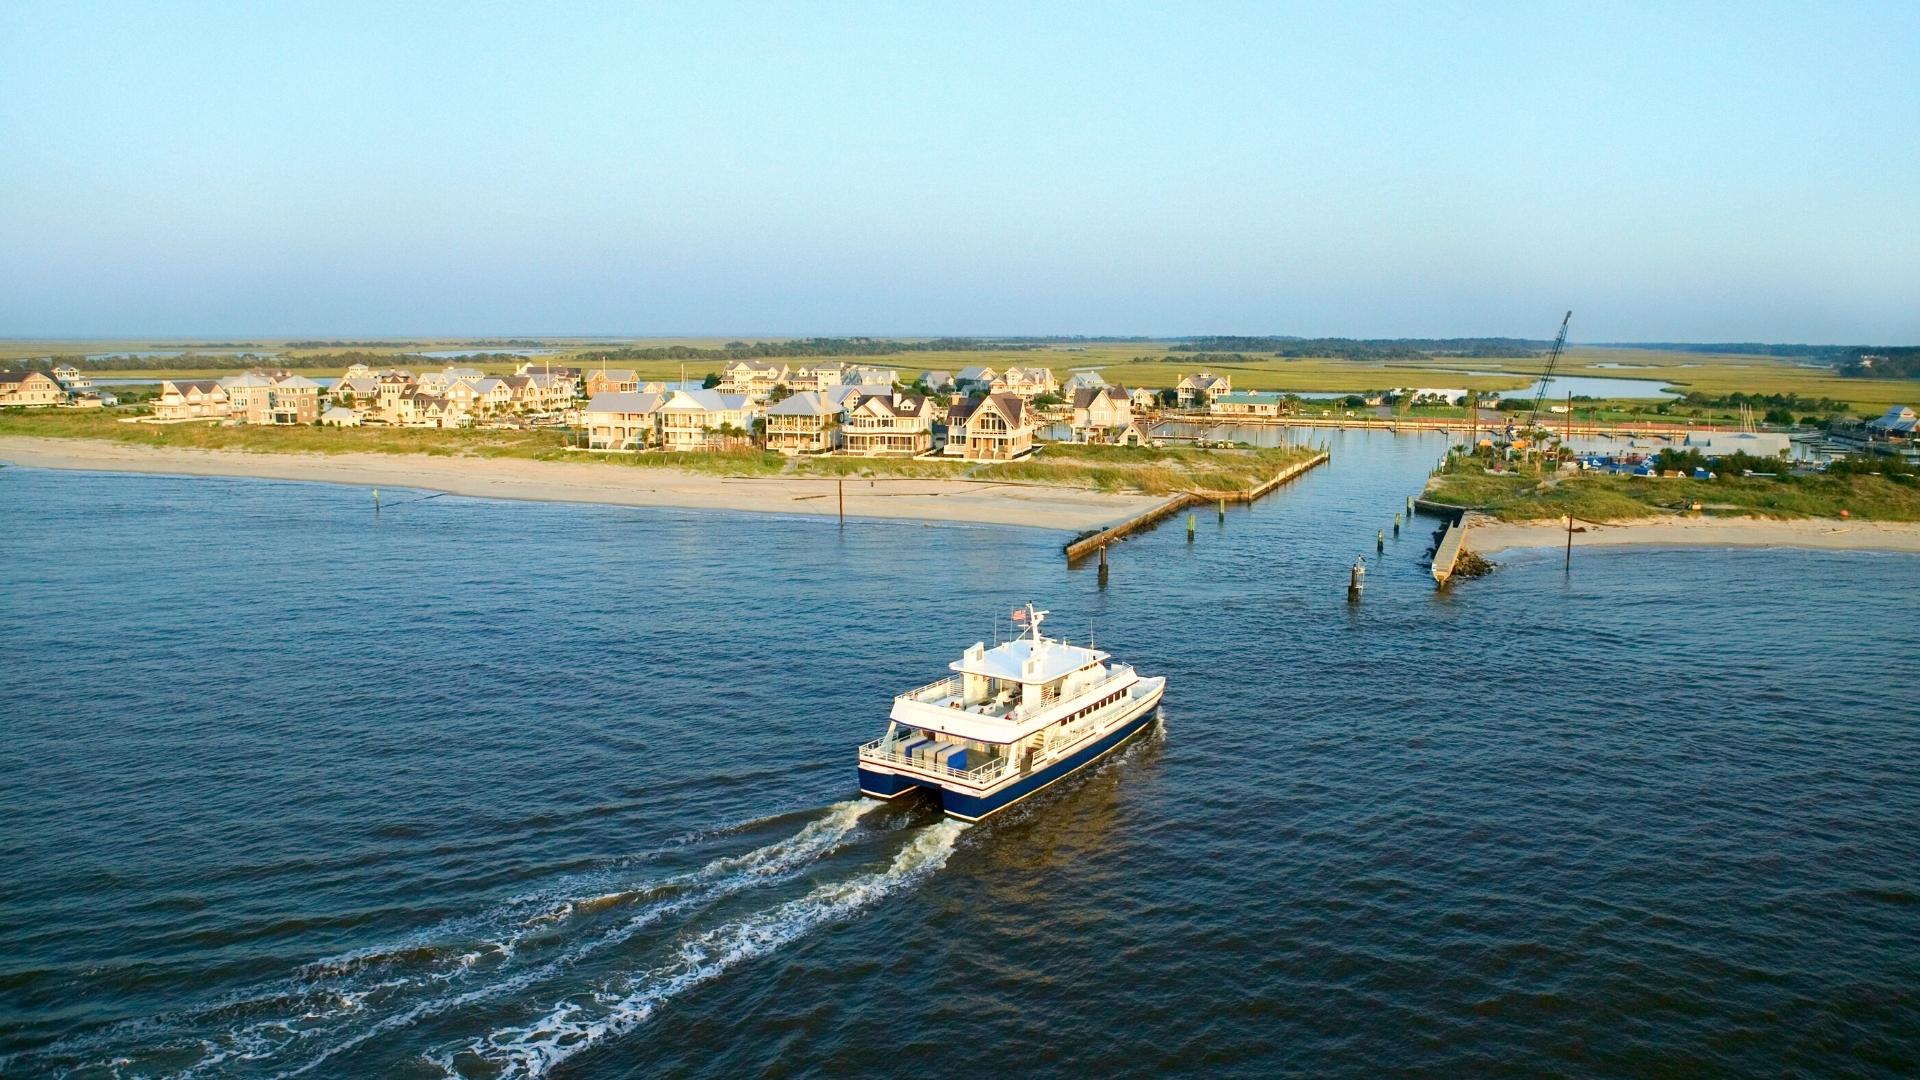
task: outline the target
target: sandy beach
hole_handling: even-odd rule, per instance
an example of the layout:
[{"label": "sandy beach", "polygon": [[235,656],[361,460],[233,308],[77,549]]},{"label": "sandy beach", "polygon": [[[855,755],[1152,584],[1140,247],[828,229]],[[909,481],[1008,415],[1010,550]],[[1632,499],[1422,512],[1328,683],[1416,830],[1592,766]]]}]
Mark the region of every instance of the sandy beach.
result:
[{"label": "sandy beach", "polygon": [[[1839,550],[1872,550],[1920,553],[1920,523],[1852,521],[1824,519],[1780,520],[1745,517],[1728,518],[1665,516],[1610,524],[1577,526],[1572,541],[1574,547],[1627,546],[1787,547]],[[1559,522],[1504,523],[1477,514],[1470,517],[1467,548],[1485,555],[1516,548],[1561,548],[1567,543],[1567,528]]]},{"label": "sandy beach", "polygon": [[[386,489],[414,488],[490,498],[824,515],[839,513],[837,481],[817,478],[742,478],[629,467],[603,462],[553,462],[506,458],[468,458],[380,454],[272,454],[151,447],[97,440],[0,436],[0,461],[39,468],[313,481]],[[845,480],[846,512],[849,516],[1035,527],[1075,533],[1110,526],[1163,501],[1157,496],[1113,494],[1064,487],[955,480]]]}]

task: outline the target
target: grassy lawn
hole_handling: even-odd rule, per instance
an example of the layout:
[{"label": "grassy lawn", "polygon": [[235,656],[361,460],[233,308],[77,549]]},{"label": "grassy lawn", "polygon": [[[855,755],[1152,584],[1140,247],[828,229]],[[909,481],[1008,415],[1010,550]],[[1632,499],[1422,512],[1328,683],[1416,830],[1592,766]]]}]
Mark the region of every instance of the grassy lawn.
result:
[{"label": "grassy lawn", "polygon": [[1552,520],[1568,514],[1582,520],[1604,523],[1684,511],[1697,501],[1709,514],[1779,518],[1839,518],[1841,509],[1862,520],[1920,521],[1920,485],[1879,476],[1781,476],[1777,478],[1721,476],[1711,480],[1645,478],[1589,473],[1546,479],[1530,473],[1486,474],[1477,462],[1458,462],[1430,483],[1426,495],[1433,500],[1476,508],[1504,521]]}]

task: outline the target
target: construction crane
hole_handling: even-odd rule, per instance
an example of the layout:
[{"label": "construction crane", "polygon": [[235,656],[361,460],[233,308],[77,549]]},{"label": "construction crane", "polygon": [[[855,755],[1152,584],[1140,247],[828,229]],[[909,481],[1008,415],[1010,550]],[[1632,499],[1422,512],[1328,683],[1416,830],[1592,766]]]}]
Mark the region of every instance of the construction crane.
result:
[{"label": "construction crane", "polygon": [[1528,429],[1536,427],[1544,398],[1553,376],[1564,347],[1572,312],[1569,310],[1563,318],[1562,324],[1550,351],[1540,383],[1534,399],[1528,421]]}]

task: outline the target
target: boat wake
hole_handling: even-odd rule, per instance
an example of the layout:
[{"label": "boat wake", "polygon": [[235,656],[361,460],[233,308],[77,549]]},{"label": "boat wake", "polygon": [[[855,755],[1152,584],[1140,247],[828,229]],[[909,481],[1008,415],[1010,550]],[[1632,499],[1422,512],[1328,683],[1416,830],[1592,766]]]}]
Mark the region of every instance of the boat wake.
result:
[{"label": "boat wake", "polygon": [[[717,857],[692,870],[651,879],[586,878],[508,901],[482,913],[453,919],[379,947],[356,950],[307,963],[288,975],[236,991],[204,1007],[123,1023],[65,1039],[0,1066],[99,1076],[323,1075],[349,1066],[343,1056],[388,1034],[411,1028],[440,1048],[422,1055],[448,1073],[537,1076],[579,1050],[640,1025],[667,999],[910,885],[943,866],[960,830],[947,821],[913,831],[885,869],[814,886],[802,895],[738,914],[742,897],[762,888],[792,893],[804,876],[833,872],[821,863],[848,846],[885,842],[886,831],[862,830],[866,815],[882,804],[862,799],[833,805],[785,837],[745,852]],[[657,953],[666,934],[671,959],[636,971],[635,961]]]},{"label": "boat wake", "polygon": [[682,992],[720,976],[735,965],[764,956],[830,922],[841,920],[886,896],[910,887],[944,866],[966,824],[944,820],[919,832],[883,870],[816,887],[800,897],[682,938],[671,961],[657,967],[611,980],[583,997],[564,1000],[531,1024],[503,1028],[435,1060],[451,1076],[462,1075],[466,1065],[486,1063],[485,1074],[506,1077],[537,1077],[578,1052],[643,1025],[662,1004]]}]

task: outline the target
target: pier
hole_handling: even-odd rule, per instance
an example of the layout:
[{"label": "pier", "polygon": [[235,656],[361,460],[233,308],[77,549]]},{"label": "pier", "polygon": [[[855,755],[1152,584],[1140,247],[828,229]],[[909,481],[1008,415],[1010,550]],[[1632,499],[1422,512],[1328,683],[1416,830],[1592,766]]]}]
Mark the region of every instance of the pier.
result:
[{"label": "pier", "polygon": [[1151,527],[1189,507],[1209,503],[1250,503],[1313,468],[1328,461],[1331,454],[1323,450],[1312,457],[1289,466],[1267,481],[1253,488],[1236,491],[1186,491],[1176,494],[1160,505],[1113,526],[1076,539],[1065,545],[1064,552],[1069,563],[1105,547],[1109,544]]},{"label": "pier", "polygon": [[1447,522],[1435,549],[1431,569],[1438,586],[1445,586],[1452,576],[1461,555],[1468,525],[1464,514]]}]

